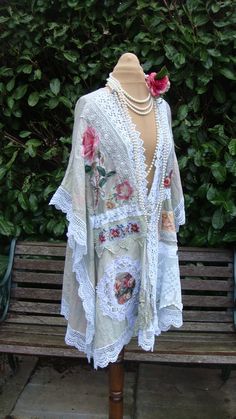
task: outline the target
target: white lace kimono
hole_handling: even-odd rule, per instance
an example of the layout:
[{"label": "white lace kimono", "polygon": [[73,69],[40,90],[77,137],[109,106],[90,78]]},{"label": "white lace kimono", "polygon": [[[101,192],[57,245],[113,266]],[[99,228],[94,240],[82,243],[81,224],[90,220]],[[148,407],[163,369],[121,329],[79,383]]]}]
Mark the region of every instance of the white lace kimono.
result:
[{"label": "white lace kimono", "polygon": [[[89,361],[93,356],[94,368],[107,366],[108,362],[115,362],[120,351],[133,337],[137,336],[139,345],[145,350],[153,350],[156,336],[174,326],[179,328],[182,324],[182,305],[176,233],[180,225],[185,223],[184,202],[178,165],[175,153],[171,124],[171,112],[168,103],[162,98],[155,99],[155,110],[158,122],[160,139],[156,161],[154,178],[149,193],[147,186],[145,157],[142,140],[138,131],[132,126],[139,143],[140,169],[143,181],[142,186],[151,216],[149,227],[139,206],[137,184],[135,176],[133,145],[128,134],[127,127],[131,120],[126,120],[121,110],[117,97],[104,87],[82,97],[76,102],[71,152],[64,178],[49,203],[65,213],[68,221],[67,244],[63,283],[61,310],[67,321],[65,340],[66,344],[73,346],[86,353]],[[161,199],[161,211],[158,222],[157,213],[154,209],[158,199]],[[164,195],[160,198],[159,193],[164,174]],[[168,157],[164,168],[163,157],[166,152]]]}]

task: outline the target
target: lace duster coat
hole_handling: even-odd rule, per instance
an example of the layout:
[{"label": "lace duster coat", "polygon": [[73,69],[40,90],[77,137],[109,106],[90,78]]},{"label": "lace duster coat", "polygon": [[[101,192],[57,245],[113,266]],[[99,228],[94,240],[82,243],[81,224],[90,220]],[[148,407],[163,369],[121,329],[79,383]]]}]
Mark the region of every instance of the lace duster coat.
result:
[{"label": "lace duster coat", "polygon": [[[153,350],[156,336],[174,326],[179,328],[182,324],[182,304],[176,234],[180,225],[185,223],[184,202],[178,165],[175,152],[171,124],[171,112],[168,103],[162,98],[156,98],[154,107],[159,135],[159,146],[154,168],[154,178],[149,193],[147,186],[145,157],[142,139],[130,117],[125,117],[117,97],[104,87],[81,97],[75,105],[71,153],[64,177],[49,203],[64,212],[68,221],[66,257],[65,262],[61,306],[61,313],[67,320],[65,343],[85,352],[89,361],[93,356],[94,368],[107,366],[109,362],[115,362],[122,347],[128,343],[132,337],[137,337],[138,344],[145,350]],[[138,149],[142,182],[141,187],[150,214],[148,226],[139,204],[133,144],[130,138],[128,127],[133,130],[139,145]],[[159,201],[159,213],[155,210]],[[164,178],[164,187],[160,193]]]}]

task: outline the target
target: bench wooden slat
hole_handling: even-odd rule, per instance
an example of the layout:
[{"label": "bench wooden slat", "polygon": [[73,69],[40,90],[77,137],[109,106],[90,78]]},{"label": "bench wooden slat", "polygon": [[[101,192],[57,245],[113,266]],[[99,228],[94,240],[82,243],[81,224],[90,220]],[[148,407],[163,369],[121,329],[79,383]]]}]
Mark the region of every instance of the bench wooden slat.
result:
[{"label": "bench wooden slat", "polygon": [[180,272],[181,276],[192,276],[192,277],[196,276],[211,277],[218,278],[222,277],[223,278],[232,278],[233,272],[232,266],[228,266],[224,267],[220,266],[202,266],[180,265]]},{"label": "bench wooden slat", "polygon": [[13,312],[30,313],[35,314],[33,313],[46,314],[59,314],[60,310],[60,302],[56,303],[52,303],[38,302],[37,303],[33,302],[23,301],[11,300],[10,303],[9,312]]},{"label": "bench wooden slat", "polygon": [[202,311],[198,310],[183,310],[183,317],[184,321],[206,322],[214,321],[215,322],[224,322],[222,323],[228,322],[232,323],[233,321],[233,311],[229,312],[213,311]]},{"label": "bench wooden slat", "polygon": [[[56,324],[58,320],[56,319],[62,319],[63,324],[65,321],[64,316],[60,315],[60,308],[59,304],[54,307],[54,311],[52,312],[51,304],[37,304],[36,307],[37,311],[33,315],[33,307],[31,303],[29,310],[29,314],[27,316],[27,311],[23,303],[19,308],[19,304],[17,304],[17,311],[11,310],[10,311],[6,320],[6,322],[10,322],[23,323],[31,322],[41,324],[47,321]],[[184,311],[183,314],[184,323],[191,322],[191,326],[192,324],[199,323],[204,330],[204,323],[215,323],[218,328],[218,323],[232,323],[233,317],[233,313],[200,311]],[[59,317],[55,317],[55,315],[59,315]],[[183,330],[185,324],[181,329]],[[51,314],[50,316],[47,314]]]},{"label": "bench wooden slat", "polygon": [[[216,333],[211,335],[211,340],[202,339],[201,333],[198,333],[198,341],[193,341],[186,333],[184,337],[177,338],[178,333],[169,333],[168,340],[165,340],[161,335],[156,339],[156,343],[153,351],[157,353],[165,352],[170,353],[192,354],[196,353],[203,354],[207,353],[216,354],[224,353],[233,354],[236,356],[236,338],[234,335],[234,339],[227,339],[229,334],[225,333],[225,340],[218,340],[218,334]],[[64,346],[63,327],[51,327],[53,334],[45,334],[45,327],[41,327],[42,331],[42,334],[39,328],[36,334],[34,331],[36,326],[33,324],[32,331],[28,328],[28,332],[23,334],[21,330],[17,333],[15,330],[11,331],[11,327],[7,327],[0,335],[0,344],[15,343],[27,345],[37,344],[37,346],[56,346],[54,345]],[[126,348],[127,353],[130,350],[137,353],[140,351],[143,352],[137,345],[137,340],[133,338]],[[225,348],[225,343],[227,343],[227,352]],[[29,335],[31,336],[30,341],[29,340]]]},{"label": "bench wooden slat", "polygon": [[15,252],[16,255],[34,255],[61,256],[61,257],[65,256],[66,247],[65,243],[57,243],[29,242],[24,242],[19,241],[16,245]]},{"label": "bench wooden slat", "polygon": [[59,271],[63,272],[64,268],[64,261],[57,260],[43,259],[28,259],[20,258],[16,257],[14,260],[13,270],[18,269],[22,269],[35,271],[39,270],[50,271]]},{"label": "bench wooden slat", "polygon": [[187,295],[183,295],[182,299],[183,303],[184,306],[189,307],[232,307],[234,306],[233,299],[228,296],[208,296],[204,295],[200,296]]},{"label": "bench wooden slat", "polygon": [[178,252],[180,263],[184,261],[195,262],[219,262],[232,263],[233,258],[233,254],[232,250],[215,249],[210,250],[206,248],[207,249],[201,248],[202,249],[196,248],[185,248],[179,247],[179,251]]},{"label": "bench wooden slat", "polygon": [[5,321],[5,323],[24,324],[32,324],[45,325],[49,325],[66,326],[67,322],[64,317],[60,315],[58,316],[50,316],[28,315],[22,315],[11,313],[10,312],[8,317]]},{"label": "bench wooden slat", "polygon": [[192,290],[201,291],[205,290],[212,291],[232,291],[234,287],[233,283],[232,281],[205,279],[197,279],[181,278],[181,282],[182,290]]},{"label": "bench wooden slat", "polygon": [[[10,314],[5,321],[5,323],[21,324],[22,325],[32,324],[45,326],[52,325],[62,326],[66,326],[67,323],[64,317],[60,316],[54,317],[50,316],[20,315],[16,315]],[[182,331],[195,331],[228,332],[234,332],[234,327],[232,323],[226,323],[220,322],[222,323],[210,322],[201,323],[191,322],[185,322],[182,327],[181,326]]]},{"label": "bench wooden slat", "polygon": [[55,284],[62,285],[63,278],[63,274],[57,273],[49,273],[29,272],[17,271],[13,271],[12,277],[12,281],[15,283],[21,282],[22,283],[26,283],[47,284]]},{"label": "bench wooden slat", "polygon": [[46,289],[28,288],[18,287],[16,288],[12,288],[11,291],[11,298],[15,298],[19,299],[19,298],[23,299],[42,300],[60,300],[61,298],[61,290],[53,289]]}]

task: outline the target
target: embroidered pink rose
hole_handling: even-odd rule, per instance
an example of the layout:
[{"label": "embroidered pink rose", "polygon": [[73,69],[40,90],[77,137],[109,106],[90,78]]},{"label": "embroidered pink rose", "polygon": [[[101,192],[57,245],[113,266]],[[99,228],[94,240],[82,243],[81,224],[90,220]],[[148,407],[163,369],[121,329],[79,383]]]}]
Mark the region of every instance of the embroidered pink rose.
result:
[{"label": "embroidered pink rose", "polygon": [[131,232],[139,232],[139,228],[140,229],[138,224],[137,223],[133,223],[132,225],[131,223]]},{"label": "embroidered pink rose", "polygon": [[111,229],[111,231],[110,232],[112,237],[119,237],[120,235],[120,230],[118,229]]},{"label": "embroidered pink rose", "polygon": [[102,243],[106,241],[106,238],[104,234],[102,233],[100,233],[99,236],[99,241]]},{"label": "embroidered pink rose", "polygon": [[99,138],[94,128],[92,127],[87,127],[83,134],[82,139],[82,156],[91,163],[94,160],[96,148],[99,142]]},{"label": "embroidered pink rose", "polygon": [[173,171],[171,170],[168,176],[165,177],[164,182],[164,187],[170,187],[171,183],[171,179]]},{"label": "embroidered pink rose", "polygon": [[133,189],[128,180],[126,180],[121,183],[121,184],[116,185],[116,195],[117,199],[124,200],[128,200],[132,194],[133,193]]},{"label": "embroidered pink rose", "polygon": [[158,96],[165,93],[169,88],[170,86],[170,82],[168,77],[166,74],[163,78],[159,79],[156,79],[156,72],[151,72],[146,78],[146,82],[152,96]]}]

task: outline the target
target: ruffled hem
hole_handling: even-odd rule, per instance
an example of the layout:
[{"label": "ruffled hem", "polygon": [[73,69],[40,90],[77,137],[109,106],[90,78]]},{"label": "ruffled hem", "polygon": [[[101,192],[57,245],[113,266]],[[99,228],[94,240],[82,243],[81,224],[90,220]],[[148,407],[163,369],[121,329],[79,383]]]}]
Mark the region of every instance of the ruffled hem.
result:
[{"label": "ruffled hem", "polygon": [[[65,344],[76,347],[80,351],[85,353],[89,362],[90,362],[93,357],[94,367],[96,370],[98,367],[103,368],[107,367],[109,363],[116,362],[119,354],[123,347],[128,344],[133,337],[138,337],[138,344],[144,351],[154,351],[155,335],[158,336],[163,332],[167,331],[172,327],[178,328],[182,326],[183,322],[181,309],[172,309],[165,307],[159,310],[159,315],[158,326],[154,329],[143,332],[139,330],[136,334],[133,327],[126,328],[119,338],[111,344],[101,348],[93,350],[91,345],[86,345],[86,336],[75,330],[70,326],[69,321],[68,323],[65,338]],[[63,298],[62,301],[60,314],[64,316],[67,321],[69,320],[69,305]]]}]

